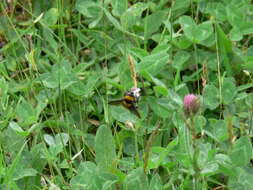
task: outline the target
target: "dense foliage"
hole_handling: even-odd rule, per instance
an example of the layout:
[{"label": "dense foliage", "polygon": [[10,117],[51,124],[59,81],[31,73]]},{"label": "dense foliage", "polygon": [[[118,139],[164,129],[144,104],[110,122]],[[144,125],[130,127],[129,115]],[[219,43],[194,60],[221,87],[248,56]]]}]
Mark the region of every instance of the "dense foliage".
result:
[{"label": "dense foliage", "polygon": [[[248,190],[253,189],[252,149],[253,85],[252,73],[253,69],[253,3],[249,0],[86,0],[1,0],[0,5],[0,166],[0,189],[28,190],[47,189],[96,190],[201,190]],[[133,87],[135,78],[141,91],[141,96],[138,106],[141,119],[122,106],[108,105],[111,100],[121,99],[126,91]],[[134,77],[133,66],[138,78]],[[191,105],[195,106],[191,113]]]}]

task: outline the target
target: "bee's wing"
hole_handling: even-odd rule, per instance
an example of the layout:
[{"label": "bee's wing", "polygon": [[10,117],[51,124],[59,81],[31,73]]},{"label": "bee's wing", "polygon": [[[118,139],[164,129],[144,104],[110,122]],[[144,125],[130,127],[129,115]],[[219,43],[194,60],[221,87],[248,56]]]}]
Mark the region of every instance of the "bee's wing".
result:
[{"label": "bee's wing", "polygon": [[111,105],[121,105],[125,107],[125,108],[129,110],[137,116],[139,117],[137,118],[141,118],[140,114],[137,109],[137,107],[133,104],[126,104],[124,99],[119,99],[121,100],[117,100],[111,101],[108,103]]},{"label": "bee's wing", "polygon": [[109,104],[114,105],[118,105],[123,104],[121,103],[125,100],[122,99],[118,100],[110,101]]}]

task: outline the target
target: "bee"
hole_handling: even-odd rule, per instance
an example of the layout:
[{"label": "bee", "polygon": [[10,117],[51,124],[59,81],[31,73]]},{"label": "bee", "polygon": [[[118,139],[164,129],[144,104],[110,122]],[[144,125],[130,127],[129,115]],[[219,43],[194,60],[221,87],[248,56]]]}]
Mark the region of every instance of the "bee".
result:
[{"label": "bee", "polygon": [[137,104],[139,100],[140,96],[140,88],[133,87],[128,91],[124,93],[124,95],[122,99],[109,102],[109,104],[114,105],[121,105],[133,113],[140,118],[141,118],[140,114],[137,109],[138,108]]}]

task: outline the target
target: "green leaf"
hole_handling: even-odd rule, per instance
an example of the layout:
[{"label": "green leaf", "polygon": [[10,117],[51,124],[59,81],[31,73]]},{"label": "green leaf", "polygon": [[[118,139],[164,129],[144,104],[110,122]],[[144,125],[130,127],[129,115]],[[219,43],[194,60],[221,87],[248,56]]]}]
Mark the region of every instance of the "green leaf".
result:
[{"label": "green leaf", "polygon": [[136,152],[135,143],[135,139],[131,137],[126,137],[128,138],[124,138],[123,143],[123,152],[128,155],[130,156],[134,156]]},{"label": "green leaf", "polygon": [[54,8],[52,8],[48,10],[45,14],[42,20],[43,24],[46,24],[48,26],[52,26],[56,24],[58,20],[59,16],[59,14],[58,9]]},{"label": "green leaf", "polygon": [[121,23],[123,27],[127,30],[131,29],[133,26],[138,24],[138,22],[140,23],[141,16],[143,11],[148,7],[146,3],[143,3],[139,2],[134,4],[129,8],[127,10],[120,18]]},{"label": "green leaf", "polygon": [[222,29],[217,23],[216,25],[217,32],[218,38],[218,42],[220,54],[221,56],[224,60],[223,62],[226,69],[226,71],[230,77],[232,74],[232,70],[231,63],[230,63],[228,55],[232,52],[232,43],[225,34]]},{"label": "green leaf", "polygon": [[213,32],[212,22],[208,21],[204,22],[203,22],[197,26],[196,32],[195,35],[197,37],[195,37],[199,43],[205,40],[210,37],[213,34],[214,30]]},{"label": "green leaf", "polygon": [[180,49],[185,49],[189,48],[192,44],[192,43],[185,35],[181,35],[181,36],[176,37],[172,39],[172,41],[173,45],[174,45]]},{"label": "green leaf", "polygon": [[207,175],[205,176],[213,175],[217,173],[218,173],[219,169],[219,165],[217,163],[213,162],[209,162],[207,163],[206,163],[201,172],[202,175]]},{"label": "green leaf", "polygon": [[95,88],[97,83],[101,78],[102,77],[101,74],[96,72],[97,73],[95,73],[87,78],[88,81],[87,82],[85,86],[84,93],[85,93],[85,97],[87,97],[91,96]]},{"label": "green leaf", "polygon": [[203,129],[207,122],[205,117],[201,115],[196,115],[194,118],[195,125],[195,129],[196,133],[202,132]]},{"label": "green leaf", "polygon": [[248,35],[253,33],[253,22],[244,22],[242,27],[240,29],[243,35]]},{"label": "green leaf", "polygon": [[194,20],[191,17],[187,16],[182,16],[181,18],[180,16],[179,22],[182,26],[186,36],[189,39],[193,42],[195,43],[199,43],[205,40],[210,37],[213,33],[213,31],[212,22],[208,21],[200,23],[202,24],[196,25],[196,24]]},{"label": "green leaf", "polygon": [[163,189],[163,187],[161,179],[159,175],[157,174],[153,175],[153,176],[150,182],[149,189],[150,190],[159,190]]},{"label": "green leaf", "polygon": [[224,4],[220,2],[213,2],[203,1],[199,3],[200,11],[204,13],[208,13],[215,17],[216,19],[220,21],[224,21],[227,20],[227,16],[226,11],[224,11],[226,8]]},{"label": "green leaf", "polygon": [[55,145],[55,141],[54,137],[50,136],[52,135],[45,134],[43,135],[44,139],[49,146],[51,146]]},{"label": "green leaf", "polygon": [[228,139],[227,126],[226,122],[223,120],[221,120],[209,119],[209,124],[207,129],[211,131],[211,132],[215,138],[215,140],[218,140],[220,142],[224,141]]},{"label": "green leaf", "polygon": [[253,87],[253,84],[251,83],[247,83],[249,84],[244,84],[237,87],[237,92],[244,91],[245,90]]},{"label": "green leaf", "polygon": [[9,127],[11,128],[19,134],[23,136],[28,136],[29,134],[30,133],[25,131],[15,122],[10,122]]},{"label": "green leaf", "polygon": [[230,39],[233,41],[238,41],[242,40],[243,36],[241,32],[238,28],[233,28],[230,32]]},{"label": "green leaf", "polygon": [[237,175],[230,176],[228,182],[228,188],[232,190],[248,190],[252,188],[253,186],[253,180],[252,169],[249,165],[248,167],[237,167],[233,168],[236,174]]},{"label": "green leaf", "polygon": [[175,55],[174,57],[173,64],[172,66],[178,70],[181,70],[186,62],[190,59],[191,55],[186,51],[178,51]]},{"label": "green leaf", "polygon": [[123,171],[131,171],[135,166],[135,162],[133,158],[134,157],[122,157],[124,158],[120,159],[118,165],[120,170]]},{"label": "green leaf", "polygon": [[206,107],[212,110],[213,110],[218,107],[219,103],[220,105],[219,90],[213,85],[206,85],[204,89],[203,96],[203,102]]},{"label": "green leaf", "polygon": [[71,188],[71,189],[76,190],[84,190],[82,189],[89,190],[96,190],[94,189],[101,190],[106,190],[115,189],[115,185],[114,185],[118,180],[116,176],[108,173],[101,172],[94,163],[90,162],[82,162],[79,166],[78,168],[77,175],[72,178],[70,182]]},{"label": "green leaf", "polygon": [[219,153],[215,155],[215,162],[219,164],[221,172],[222,172],[227,175],[231,176],[235,176],[236,174],[235,170],[233,169],[236,168],[232,165],[231,160],[228,155]]},{"label": "green leaf", "polygon": [[192,29],[197,26],[195,22],[191,17],[187,16],[184,16],[180,17],[178,22],[181,24],[184,30],[188,30],[190,31]]},{"label": "green leaf", "polygon": [[8,94],[9,84],[4,78],[0,78],[0,90],[1,88],[0,93],[0,112],[3,111],[5,111],[8,107]]},{"label": "green leaf", "polygon": [[169,106],[167,106],[171,108],[169,109],[175,110],[179,109],[182,105],[183,104],[183,100],[182,99],[179,95],[179,94],[172,90],[171,89],[168,97],[169,99],[167,101]]},{"label": "green leaf", "polygon": [[[5,151],[10,153],[10,156],[14,158],[19,150],[20,150],[22,146],[25,142],[25,136],[18,135],[16,131],[9,127],[8,128],[2,131],[0,135],[0,141],[1,145]],[[11,139],[13,140],[10,140]]]},{"label": "green leaf", "polygon": [[113,137],[111,131],[107,126],[103,125],[102,126],[101,125],[97,131],[97,132],[95,140],[96,161],[96,162],[101,169],[105,170],[109,170],[113,168],[114,168],[115,163],[116,159],[115,145]]},{"label": "green leaf", "polygon": [[104,12],[108,19],[114,26],[115,28],[121,31],[126,31],[124,29],[116,18],[113,17],[108,10],[104,9]]},{"label": "green leaf", "polygon": [[99,17],[102,12],[102,9],[101,9],[99,4],[96,2],[92,0],[77,0],[75,7],[78,12],[87,17],[95,19]]},{"label": "green leaf", "polygon": [[225,105],[226,104],[230,104],[233,100],[235,97],[237,93],[237,91],[235,83],[234,78],[225,78],[222,83],[221,89],[222,99]]},{"label": "green leaf", "polygon": [[244,18],[245,19],[246,14],[243,13],[241,9],[232,4],[228,4],[230,5],[226,6],[226,10],[225,10],[227,14],[227,18],[230,23],[232,26],[240,28],[240,26],[245,22]]},{"label": "green leaf", "polygon": [[40,77],[42,82],[45,87],[52,88],[58,88],[62,89],[62,90],[67,88],[73,84],[77,82],[78,79],[72,71],[71,64],[66,60],[64,60],[59,63],[54,65],[52,69],[52,72],[43,74]]},{"label": "green leaf", "polygon": [[149,97],[148,96],[147,101],[149,105],[153,111],[154,113],[163,118],[165,118],[169,117],[171,107],[170,109],[170,106],[168,104],[170,103],[165,100],[161,99],[157,99],[154,97]]},{"label": "green leaf", "polygon": [[131,54],[139,58],[139,59],[143,59],[144,57],[149,55],[148,52],[143,49],[139,48],[131,48],[130,51]]},{"label": "green leaf", "polygon": [[111,0],[111,2],[113,9],[112,13],[116,16],[121,16],[127,9],[128,5],[128,1],[126,0],[119,0],[121,1],[115,0]]},{"label": "green leaf", "polygon": [[55,144],[51,146],[50,146],[48,150],[44,149],[43,151],[43,155],[42,158],[44,158],[48,160],[53,161],[57,160],[57,155],[62,152],[63,152],[63,146],[60,144]]},{"label": "green leaf", "polygon": [[75,83],[74,83],[69,87],[68,87],[67,91],[71,93],[76,96],[82,96],[80,97],[84,96],[87,97],[91,96],[95,87],[97,83],[100,78],[100,76],[98,76],[95,74],[89,77],[88,78],[87,84],[86,85],[82,82],[84,81],[78,81]]},{"label": "green leaf", "polygon": [[114,119],[123,123],[128,122],[135,122],[137,118],[137,116],[132,113],[127,109],[119,105],[120,106],[110,106],[111,114]]},{"label": "green leaf", "polygon": [[169,92],[167,88],[163,85],[161,86],[155,86],[154,88],[154,92],[155,90],[156,94],[161,95],[168,96]]},{"label": "green leaf", "polygon": [[17,180],[21,179],[25,177],[31,176],[35,176],[37,175],[37,171],[35,169],[31,168],[22,168],[22,170],[16,171],[14,174],[13,178],[11,179],[16,180]]},{"label": "green leaf", "polygon": [[253,56],[247,56],[246,59],[246,61],[243,65],[243,69],[247,70],[246,71],[246,72],[250,72],[248,71],[253,72]]},{"label": "green leaf", "polygon": [[[71,28],[71,29],[68,30],[74,33],[73,34],[78,38],[78,41],[79,39],[81,43],[82,42],[85,47],[88,47],[94,40],[95,39],[90,39],[79,30]],[[86,63],[85,65],[87,65]]]},{"label": "green leaf", "polygon": [[144,31],[145,37],[146,39],[158,30],[160,26],[165,18],[166,12],[164,11],[158,11],[146,17],[145,18],[143,22],[144,22]]},{"label": "green leaf", "polygon": [[188,11],[189,7],[191,4],[191,0],[178,0],[173,3],[172,12],[171,14],[173,19],[177,18],[182,15]]},{"label": "green leaf", "polygon": [[168,144],[166,148],[158,147],[152,147],[152,153],[154,153],[158,154],[158,159],[152,160],[150,160],[150,164],[148,165],[148,169],[152,169],[157,168],[161,165],[165,165],[169,162],[171,161],[167,159],[170,152],[172,152],[172,151],[178,144],[178,138],[176,138]]},{"label": "green leaf", "polygon": [[16,115],[18,119],[21,123],[21,124],[26,126],[29,125],[30,125],[36,122],[37,120],[37,116],[36,111],[31,103],[27,102],[25,99],[21,98],[20,102],[17,106],[16,111]]},{"label": "green leaf", "polygon": [[45,28],[44,26],[43,31],[43,36],[44,40],[49,44],[47,45],[51,48],[46,48],[43,50],[53,57],[55,56],[55,54],[57,51],[59,47],[57,46],[59,45],[57,41],[55,40],[52,30],[48,29],[50,28]]},{"label": "green leaf", "polygon": [[44,143],[40,143],[35,145],[34,145],[31,150],[30,152],[32,156],[30,157],[32,158],[30,162],[29,160],[29,164],[33,166],[32,167],[40,173],[45,167],[45,166],[47,163],[46,159],[43,159],[41,155],[42,152],[45,147],[45,144]]},{"label": "green leaf", "polygon": [[92,182],[94,178],[94,174],[96,171],[96,165],[94,163],[90,162],[84,162],[79,165],[77,175],[71,179],[70,183],[71,187],[71,189],[75,190],[79,190],[84,189],[91,190],[93,184],[92,183]]},{"label": "green leaf", "polygon": [[250,138],[248,136],[244,136],[242,137],[236,141],[234,145],[232,150],[230,151],[229,155],[232,161],[235,166],[244,166],[248,164],[249,164],[250,160],[252,156],[252,146]]},{"label": "green leaf", "polygon": [[141,72],[141,74],[145,73],[146,72],[150,73],[153,77],[160,73],[160,72],[167,64],[170,56],[168,52],[168,51],[171,47],[172,46],[165,44],[167,45],[160,45],[155,49],[153,50],[151,54],[142,58],[140,63],[136,65],[136,72]]},{"label": "green leaf", "polygon": [[44,139],[49,146],[53,146],[60,145],[66,146],[68,141],[69,141],[69,135],[65,133],[58,133],[60,134],[56,134],[55,137],[54,137],[50,135],[46,134],[42,137],[44,137]]},{"label": "green leaf", "polygon": [[42,112],[46,107],[48,105],[49,99],[48,101],[48,96],[41,93],[42,94],[38,94],[36,97],[37,102],[36,111],[36,117],[39,118],[39,117]]},{"label": "green leaf", "polygon": [[209,143],[203,143],[199,145],[199,151],[198,160],[198,164],[201,169],[201,174],[206,175],[211,175],[217,172],[218,172],[219,167],[217,162],[215,160],[215,150],[213,149],[211,149],[211,144]]},{"label": "green leaf", "polygon": [[33,169],[30,169],[24,170],[24,168],[21,162],[22,160],[23,151],[25,151],[25,149],[27,146],[26,141],[24,144],[20,144],[22,145],[18,151],[17,155],[15,157],[12,161],[12,162],[9,166],[7,172],[5,174],[3,184],[8,184],[10,180],[14,178],[15,179],[19,179],[28,176],[35,176],[37,172]]},{"label": "green leaf", "polygon": [[97,2],[92,0],[80,0],[76,1],[75,7],[77,11],[86,17],[85,21],[89,24],[88,26],[89,28],[93,28],[97,26],[102,18],[103,17],[103,13],[101,5],[98,0]]},{"label": "green leaf", "polygon": [[50,8],[51,7],[52,7],[54,2],[48,1],[42,1],[32,0],[31,3],[33,4],[33,8],[32,11],[34,12],[32,12],[35,16],[39,16],[42,12],[44,12]]},{"label": "green leaf", "polygon": [[66,133],[58,133],[57,135],[56,133],[55,140],[55,144],[57,145],[61,145],[66,146],[69,140],[69,135]]},{"label": "green leaf", "polygon": [[96,171],[96,166],[94,163],[90,162],[83,162],[79,165],[77,175],[72,178],[70,182],[71,188],[71,189],[76,190],[81,190],[83,189],[92,190],[92,187],[94,187],[94,178]]},{"label": "green leaf", "polygon": [[123,183],[123,190],[144,190],[148,189],[148,183],[147,178],[143,170],[143,168],[138,168],[133,170],[126,176],[126,177]]}]

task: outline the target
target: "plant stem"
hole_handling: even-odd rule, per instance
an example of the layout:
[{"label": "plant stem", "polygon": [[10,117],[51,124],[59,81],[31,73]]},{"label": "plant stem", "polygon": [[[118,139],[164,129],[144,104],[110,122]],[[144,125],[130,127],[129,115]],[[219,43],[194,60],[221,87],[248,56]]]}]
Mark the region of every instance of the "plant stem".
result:
[{"label": "plant stem", "polygon": [[[199,181],[200,174],[200,170],[198,164],[198,154],[196,142],[195,135],[195,127],[193,115],[190,119],[185,121],[186,127],[185,126],[186,134],[186,135],[188,138],[186,139],[187,143],[189,148],[187,150],[191,162],[195,173],[193,177],[194,189],[194,190],[198,190],[199,189],[198,186],[200,179]],[[193,147],[193,156],[190,152],[190,147]],[[192,138],[192,141],[188,140],[187,139],[189,139],[189,136],[193,137]],[[188,135],[187,136],[188,132],[189,129],[190,134]]]},{"label": "plant stem", "polygon": [[159,122],[156,128],[152,133],[149,138],[146,144],[144,156],[144,166],[143,166],[145,174],[147,172],[147,168],[150,152],[150,151],[154,138],[157,134],[159,130],[160,126],[160,124]]}]

